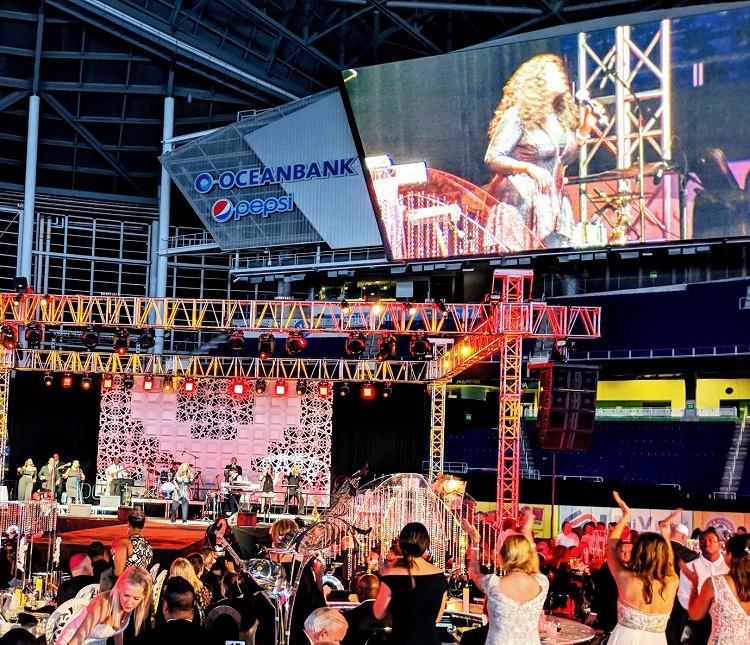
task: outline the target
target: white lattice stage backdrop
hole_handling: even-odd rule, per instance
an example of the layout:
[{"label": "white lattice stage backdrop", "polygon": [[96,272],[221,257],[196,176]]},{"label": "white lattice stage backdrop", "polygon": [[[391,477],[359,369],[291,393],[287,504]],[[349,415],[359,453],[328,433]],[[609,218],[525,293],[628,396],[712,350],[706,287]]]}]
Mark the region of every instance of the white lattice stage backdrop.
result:
[{"label": "white lattice stage backdrop", "polygon": [[236,455],[245,477],[257,483],[267,463],[272,463],[277,473],[284,473],[295,464],[300,464],[307,489],[323,492],[329,491],[332,417],[332,398],[322,398],[314,391],[298,396],[290,386],[284,396],[274,395],[270,386],[261,396],[252,392],[240,398],[229,395],[229,379],[199,379],[195,393],[187,394],[178,389],[168,393],[163,392],[160,378],[155,378],[154,391],[144,392],[141,378],[137,378],[132,389],[124,389],[122,377],[116,377],[114,388],[102,392],[97,468],[100,474],[118,456],[124,464],[135,463],[132,473],[138,479],[145,479],[148,469],[159,471],[166,469],[160,461],[189,462],[201,470],[201,489],[217,488],[217,476],[223,482],[223,467]]}]

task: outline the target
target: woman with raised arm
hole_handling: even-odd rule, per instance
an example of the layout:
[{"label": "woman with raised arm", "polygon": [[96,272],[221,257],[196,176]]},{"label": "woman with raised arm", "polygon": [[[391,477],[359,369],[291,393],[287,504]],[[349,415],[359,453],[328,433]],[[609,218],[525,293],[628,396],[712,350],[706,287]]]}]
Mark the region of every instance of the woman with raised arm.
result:
[{"label": "woman with raised arm", "polygon": [[697,588],[698,578],[687,569],[685,573],[692,583],[691,593],[688,607],[689,615],[692,620],[702,620],[709,612],[712,620],[712,630],[708,641],[709,645],[747,645],[750,641],[750,535],[738,534],[729,539],[724,557],[730,568],[730,574],[713,576],[704,583],[698,595]]},{"label": "woman with raised arm", "polygon": [[472,525],[464,524],[471,541],[467,549],[470,579],[485,593],[487,601],[486,609],[489,620],[489,630],[486,640],[486,645],[535,645],[539,644],[538,621],[547,595],[549,580],[539,572],[539,563],[534,544],[531,528],[533,524],[533,514],[528,509],[522,519],[522,533],[508,535],[500,549],[502,577],[493,574],[482,575],[473,545],[481,545],[479,532]]},{"label": "woman with raised arm", "polygon": [[665,631],[678,589],[679,579],[674,570],[672,549],[669,540],[669,525],[680,516],[682,509],[678,509],[667,518],[659,522],[660,534],[649,532],[641,533],[635,541],[629,566],[623,565],[617,554],[617,544],[630,517],[630,509],[615,490],[614,499],[622,511],[622,517],[612,531],[608,542],[606,560],[618,586],[618,620],[607,645],[667,645]]}]

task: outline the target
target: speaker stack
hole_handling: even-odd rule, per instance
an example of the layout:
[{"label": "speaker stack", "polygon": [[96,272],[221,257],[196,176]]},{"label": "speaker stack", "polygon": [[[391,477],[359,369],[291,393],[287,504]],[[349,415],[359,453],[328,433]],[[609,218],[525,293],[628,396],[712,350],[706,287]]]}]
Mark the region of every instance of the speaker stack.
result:
[{"label": "speaker stack", "polygon": [[594,429],[598,375],[598,368],[564,363],[540,366],[540,387],[537,423],[537,437],[542,448],[556,450],[588,450]]}]

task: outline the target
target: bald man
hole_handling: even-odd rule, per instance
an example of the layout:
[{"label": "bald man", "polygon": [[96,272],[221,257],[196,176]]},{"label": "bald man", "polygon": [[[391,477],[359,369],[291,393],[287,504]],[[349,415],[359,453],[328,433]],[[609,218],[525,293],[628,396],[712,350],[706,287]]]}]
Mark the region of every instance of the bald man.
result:
[{"label": "bald man", "polygon": [[373,611],[373,603],[378,594],[380,587],[380,581],[375,575],[365,574],[358,580],[356,595],[361,604],[343,614],[349,626],[345,638],[341,641],[341,645],[364,645],[371,635],[393,625],[390,612],[381,620],[375,618]]}]

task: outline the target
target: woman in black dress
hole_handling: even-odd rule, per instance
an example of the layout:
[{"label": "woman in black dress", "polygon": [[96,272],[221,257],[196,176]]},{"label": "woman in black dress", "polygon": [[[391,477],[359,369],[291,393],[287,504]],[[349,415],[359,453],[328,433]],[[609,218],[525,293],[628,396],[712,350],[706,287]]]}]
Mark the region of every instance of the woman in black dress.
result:
[{"label": "woman in black dress", "polygon": [[447,582],[443,571],[426,561],[423,556],[429,547],[430,539],[426,527],[419,523],[410,523],[403,528],[399,536],[401,555],[384,573],[379,593],[373,607],[373,612],[378,619],[382,619],[390,607],[393,623],[393,628],[389,642],[393,645],[439,645],[440,641],[436,625],[443,613],[447,599]]}]

